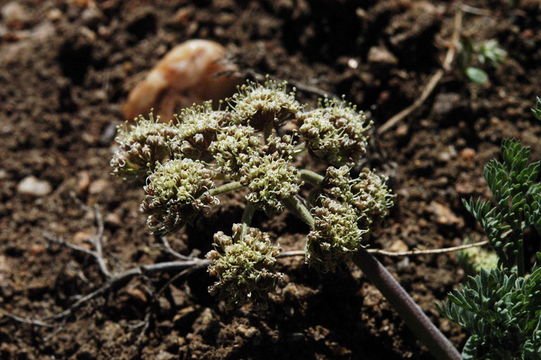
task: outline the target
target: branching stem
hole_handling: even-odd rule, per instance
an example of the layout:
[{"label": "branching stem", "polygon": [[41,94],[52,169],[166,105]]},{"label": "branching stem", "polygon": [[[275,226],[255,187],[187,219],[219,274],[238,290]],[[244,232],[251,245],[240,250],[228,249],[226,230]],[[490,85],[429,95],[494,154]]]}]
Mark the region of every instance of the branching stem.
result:
[{"label": "branching stem", "polygon": [[241,223],[242,221],[242,226],[240,234],[238,234],[239,239],[243,239],[248,229],[248,228],[251,224],[253,217],[254,214],[257,208],[256,205],[251,202],[247,202],[244,209],[242,216]]},{"label": "branching stem", "polygon": [[230,182],[209,190],[209,192],[208,190],[209,195],[213,196],[221,194],[239,189],[243,187],[243,185],[239,182]]},{"label": "branching stem", "polygon": [[301,179],[313,185],[318,186],[323,182],[324,178],[323,176],[313,171],[305,169],[303,169],[299,171]]},{"label": "branching stem", "polygon": [[282,201],[284,206],[296,216],[304,222],[313,230],[315,223],[314,219],[307,208],[303,203],[299,197],[295,196]]}]

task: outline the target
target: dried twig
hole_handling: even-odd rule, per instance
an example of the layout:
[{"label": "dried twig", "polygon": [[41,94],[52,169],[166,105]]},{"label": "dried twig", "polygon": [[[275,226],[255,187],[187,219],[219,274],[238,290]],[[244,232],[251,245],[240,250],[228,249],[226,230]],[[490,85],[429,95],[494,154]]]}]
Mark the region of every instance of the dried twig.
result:
[{"label": "dried twig", "polygon": [[[366,249],[367,252],[372,254],[396,257],[409,256],[422,255],[439,254],[460,251],[468,248],[484,246],[490,242],[486,240],[484,241],[445,248],[433,249],[422,249],[407,251],[396,252],[379,249]],[[305,251],[301,250],[296,250],[294,251],[289,251],[280,253],[276,258],[283,258],[290,257],[305,256]]]},{"label": "dried twig", "polygon": [[190,258],[189,256],[183,255],[176,251],[172,248],[169,242],[165,236],[161,236],[160,239],[164,248],[165,251],[174,257],[181,260],[189,260]]},{"label": "dried twig", "polygon": [[384,133],[401,121],[422,105],[434,90],[437,85],[443,77],[443,75],[451,70],[451,65],[455,57],[457,47],[458,47],[459,38],[462,26],[463,8],[457,5],[454,18],[453,31],[450,44],[441,68],[434,73],[415,102],[398,113],[385,122],[384,124],[377,129],[377,133],[380,135]]},{"label": "dried twig", "polygon": [[394,257],[409,256],[421,255],[440,254],[459,251],[469,248],[484,246],[490,242],[487,240],[470,244],[466,244],[452,247],[436,249],[432,249],[414,250],[409,251],[395,252],[378,249],[367,249],[367,252],[372,254],[390,256]]}]

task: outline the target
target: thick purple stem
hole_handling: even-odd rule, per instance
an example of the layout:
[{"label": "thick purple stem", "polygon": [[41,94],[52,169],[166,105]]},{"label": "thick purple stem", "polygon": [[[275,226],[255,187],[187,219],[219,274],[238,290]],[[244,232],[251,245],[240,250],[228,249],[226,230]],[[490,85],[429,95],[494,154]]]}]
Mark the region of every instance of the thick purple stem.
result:
[{"label": "thick purple stem", "polygon": [[441,360],[460,360],[461,356],[457,350],[450,342],[429,319],[422,310],[382,264],[372,255],[362,248],[354,257],[354,262],[363,272],[371,282],[375,285],[392,305],[421,342],[427,346],[436,359]]}]

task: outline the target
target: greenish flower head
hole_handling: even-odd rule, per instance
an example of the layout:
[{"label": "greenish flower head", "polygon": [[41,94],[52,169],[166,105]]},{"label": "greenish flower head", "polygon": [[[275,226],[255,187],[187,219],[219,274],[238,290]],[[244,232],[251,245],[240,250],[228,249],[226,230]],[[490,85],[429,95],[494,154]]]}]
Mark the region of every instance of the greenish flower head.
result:
[{"label": "greenish flower head", "polygon": [[354,204],[357,210],[369,224],[373,221],[381,219],[388,214],[388,210],[392,207],[394,198],[386,184],[387,178],[379,175],[366,168],[361,171],[356,179],[354,179],[351,185],[351,190],[354,195]]},{"label": "greenish flower head", "polygon": [[119,145],[119,147],[112,157],[111,164],[113,168],[113,173],[125,179],[134,178],[140,178],[149,175],[159,163],[163,162],[172,157],[172,155],[178,148],[178,134],[175,128],[169,123],[160,123],[158,119],[154,119],[151,114],[148,119],[141,116],[137,117],[135,125],[119,126],[116,141]]},{"label": "greenish flower head", "polygon": [[212,159],[209,149],[209,147],[216,138],[220,128],[226,124],[231,120],[231,114],[226,111],[214,111],[212,108],[212,102],[208,101],[200,105],[195,105],[189,108],[182,109],[178,115],[175,115],[176,125],[178,129],[178,136],[181,140],[180,149],[185,156],[195,159],[208,160]]},{"label": "greenish flower head", "polygon": [[241,175],[240,182],[247,187],[251,192],[245,198],[250,202],[255,204],[269,213],[274,213],[283,210],[282,201],[296,195],[299,191],[302,184],[296,167],[275,153],[270,155],[252,156],[242,167],[240,171]]},{"label": "greenish flower head", "polygon": [[381,219],[387,214],[390,207],[392,207],[394,198],[386,184],[386,178],[378,175],[366,168],[362,170],[356,178],[351,178],[350,174],[351,170],[348,166],[343,166],[339,168],[329,167],[326,174],[323,184],[324,191],[329,196],[342,202],[352,205],[368,227],[374,221]]},{"label": "greenish flower head", "polygon": [[315,223],[313,231],[309,234],[306,248],[308,263],[326,270],[332,270],[349,259],[350,255],[359,250],[362,245],[363,236],[368,233],[374,221],[384,216],[392,205],[393,197],[381,177],[367,169],[362,170],[357,178],[352,179],[350,175],[351,170],[347,165],[339,168],[329,167],[321,185],[322,189],[322,194],[318,200],[318,205],[311,210]]},{"label": "greenish flower head", "polygon": [[240,179],[240,169],[244,163],[248,161],[253,154],[258,154],[262,143],[262,139],[257,134],[256,130],[248,126],[236,125],[231,125],[221,129],[217,136],[216,140],[210,145],[210,150],[221,172],[227,177],[236,180]]},{"label": "greenish flower head", "polygon": [[358,162],[365,153],[367,141],[367,132],[371,125],[366,116],[363,112],[357,111],[355,107],[342,101],[324,99],[320,104],[320,108],[304,113],[299,119],[299,129],[300,133],[306,141],[309,150],[316,156],[324,160],[333,165],[339,165]]},{"label": "greenish flower head", "polygon": [[208,194],[208,190],[214,186],[212,179],[214,175],[213,171],[200,161],[185,158],[170,160],[157,167],[155,171],[147,179],[147,184],[144,188],[146,196],[141,206],[142,211],[149,214],[148,223],[155,233],[165,233],[175,230],[186,221],[191,220],[194,215],[211,207],[218,204],[218,199]]},{"label": "greenish flower head", "polygon": [[268,290],[269,292],[283,276],[274,270],[277,255],[281,252],[279,247],[272,244],[269,235],[255,228],[248,228],[241,239],[242,224],[234,224],[232,237],[219,232],[214,235],[214,249],[207,254],[207,258],[213,261],[208,268],[208,273],[218,279],[209,289],[212,294],[219,294],[230,307],[244,303],[249,300],[266,300]]},{"label": "greenish flower head", "polygon": [[351,255],[362,247],[362,243],[363,235],[367,233],[369,229],[361,229],[359,226],[359,216],[353,206],[327,197],[320,198],[320,205],[312,208],[311,212],[315,222],[314,228],[308,235],[306,249],[306,259],[309,264],[324,271],[333,271],[341,265],[347,262]]},{"label": "greenish flower head", "polygon": [[294,92],[287,92],[287,82],[280,83],[272,80],[268,80],[262,84],[250,82],[240,87],[238,93],[231,98],[234,108],[235,121],[243,125],[248,125],[258,130],[264,130],[268,128],[278,128],[289,120],[295,119],[302,110],[302,106],[296,101]]}]

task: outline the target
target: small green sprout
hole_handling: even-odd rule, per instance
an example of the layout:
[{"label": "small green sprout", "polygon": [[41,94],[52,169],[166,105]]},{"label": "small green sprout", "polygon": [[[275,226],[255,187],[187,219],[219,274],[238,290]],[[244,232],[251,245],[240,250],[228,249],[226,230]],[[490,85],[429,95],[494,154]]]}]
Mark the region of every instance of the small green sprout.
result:
[{"label": "small green sprout", "polygon": [[531,108],[532,112],[537,120],[541,120],[541,98],[537,96],[535,108]]},{"label": "small green sprout", "polygon": [[470,81],[480,84],[486,84],[489,80],[488,75],[482,67],[489,66],[496,68],[502,63],[504,62],[507,56],[507,52],[500,47],[498,41],[494,39],[487,40],[482,42],[476,42],[472,39],[467,38],[462,40],[458,60],[459,66],[461,70]]},{"label": "small green sprout", "polygon": [[[463,284],[463,288],[449,293],[449,300],[441,306],[442,313],[451,320],[465,328],[471,333],[462,353],[462,359],[489,360],[497,359],[510,360],[541,360],[541,267],[527,263],[528,258],[524,243],[527,232],[532,231],[537,234],[537,241],[541,240],[541,183],[538,182],[541,166],[540,162],[529,162],[530,149],[513,140],[508,140],[503,142],[502,161],[492,160],[485,166],[484,174],[493,195],[493,200],[485,202],[478,200],[465,201],[466,208],[471,212],[485,230],[492,248],[496,253],[497,267],[495,267],[493,256],[490,265],[492,269],[481,269],[478,275],[472,277]],[[537,260],[541,261],[541,253],[537,252]]]}]

